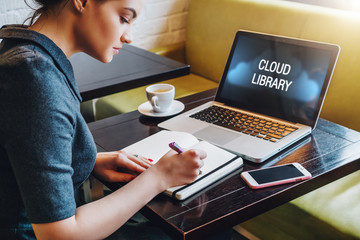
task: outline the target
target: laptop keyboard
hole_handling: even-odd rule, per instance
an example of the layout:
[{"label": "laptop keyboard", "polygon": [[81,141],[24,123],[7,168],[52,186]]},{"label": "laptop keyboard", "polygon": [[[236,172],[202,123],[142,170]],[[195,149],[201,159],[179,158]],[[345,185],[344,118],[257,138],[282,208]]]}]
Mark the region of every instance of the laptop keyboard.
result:
[{"label": "laptop keyboard", "polygon": [[267,141],[276,142],[294,131],[298,129],[298,128],[281,123],[265,119],[255,116],[217,106],[212,106],[191,115],[190,117],[203,121],[224,127],[230,129],[238,131]]}]

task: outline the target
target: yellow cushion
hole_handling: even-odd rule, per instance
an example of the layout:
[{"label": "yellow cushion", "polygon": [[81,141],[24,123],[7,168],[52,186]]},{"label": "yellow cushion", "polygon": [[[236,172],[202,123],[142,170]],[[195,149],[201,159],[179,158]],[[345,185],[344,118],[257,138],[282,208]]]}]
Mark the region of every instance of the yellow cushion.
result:
[{"label": "yellow cushion", "polygon": [[150,51],[158,55],[164,56],[171,59],[184,63],[186,63],[185,52],[185,43],[183,42],[174,44],[171,45],[163,46],[152,49]]},{"label": "yellow cushion", "polygon": [[360,113],[352,108],[360,104],[360,96],[358,92],[360,88],[360,70],[358,63],[360,56],[360,15],[338,10],[287,1],[271,0],[196,0],[190,2],[187,26],[186,53],[187,63],[191,65],[192,72],[215,81],[219,81],[221,77],[235,33],[239,29],[263,32],[338,44],[342,49],[323,108],[321,117],[360,131]]},{"label": "yellow cushion", "polygon": [[[320,220],[322,219],[315,218],[307,212],[302,210],[292,204],[285,204],[278,207],[249,220],[238,225],[233,229],[244,233],[244,228],[258,239],[283,240],[307,240],[311,239],[342,240],[353,240],[355,239],[352,233],[350,234],[341,231],[335,226],[330,225],[325,221]],[[253,239],[250,236],[249,239]]]},{"label": "yellow cushion", "polygon": [[[131,111],[136,110],[141,103],[147,101],[146,96],[145,88],[149,85],[141,87],[118,93],[103,97],[97,100],[95,104],[95,119],[99,120],[104,118]],[[175,98],[179,98],[210,89],[214,88],[218,86],[218,84],[214,82],[201,77],[194,74],[191,74],[186,76],[173,79],[162,82],[171,84],[175,86]]]},{"label": "yellow cushion", "polygon": [[294,200],[292,203],[302,209],[312,214],[322,220],[327,222],[338,229],[346,233],[353,235],[360,239],[360,228],[359,230],[360,222],[360,171],[351,174],[334,182]]}]

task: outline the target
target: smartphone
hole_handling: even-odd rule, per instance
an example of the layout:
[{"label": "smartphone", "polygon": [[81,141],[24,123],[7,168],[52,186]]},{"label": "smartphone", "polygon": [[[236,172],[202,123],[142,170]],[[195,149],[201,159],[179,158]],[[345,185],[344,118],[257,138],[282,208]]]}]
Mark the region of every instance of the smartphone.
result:
[{"label": "smartphone", "polygon": [[292,164],[287,164],[260,169],[243,172],[242,171],[241,176],[245,181],[251,188],[256,189],[273,186],[288,183],[304,180],[311,178],[311,174],[301,165],[298,163],[290,163]]}]

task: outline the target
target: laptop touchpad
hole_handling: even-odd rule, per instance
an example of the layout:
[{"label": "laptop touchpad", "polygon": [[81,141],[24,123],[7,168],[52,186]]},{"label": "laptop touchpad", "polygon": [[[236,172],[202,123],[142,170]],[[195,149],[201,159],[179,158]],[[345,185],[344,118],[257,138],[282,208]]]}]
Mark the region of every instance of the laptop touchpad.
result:
[{"label": "laptop touchpad", "polygon": [[229,131],[223,130],[219,128],[211,126],[202,129],[192,134],[195,136],[200,139],[204,140],[220,145],[224,145],[229,142],[239,137],[240,137],[240,135]]}]

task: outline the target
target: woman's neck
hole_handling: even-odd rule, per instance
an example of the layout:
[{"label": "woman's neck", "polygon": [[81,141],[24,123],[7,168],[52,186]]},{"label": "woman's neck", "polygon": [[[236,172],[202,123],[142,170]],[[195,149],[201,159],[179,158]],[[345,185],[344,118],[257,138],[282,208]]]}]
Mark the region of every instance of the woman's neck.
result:
[{"label": "woman's neck", "polygon": [[55,14],[49,15],[51,14],[44,14],[40,16],[34,24],[29,27],[29,29],[40,33],[46,36],[52,40],[65,54],[68,58],[75,53],[78,52],[75,47],[75,44],[73,30],[73,17],[65,10],[56,15]]}]

